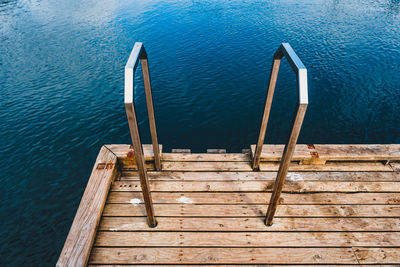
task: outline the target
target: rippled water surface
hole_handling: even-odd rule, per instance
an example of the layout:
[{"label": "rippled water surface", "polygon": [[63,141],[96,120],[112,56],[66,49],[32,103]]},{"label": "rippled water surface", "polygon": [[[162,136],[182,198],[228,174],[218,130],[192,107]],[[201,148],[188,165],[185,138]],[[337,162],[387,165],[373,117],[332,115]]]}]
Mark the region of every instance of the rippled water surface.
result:
[{"label": "rippled water surface", "polygon": [[[309,70],[309,97],[310,103],[300,138],[301,143],[400,143],[400,2],[396,0],[351,0],[211,1],[23,0],[0,0],[0,144],[1,158],[0,213],[0,266],[53,266],[57,260],[99,149],[103,143],[130,143],[123,103],[123,68],[135,41],[143,41],[148,51],[153,85],[153,92],[159,138],[167,151],[172,148],[190,148],[194,151],[203,151],[207,148],[226,148],[228,152],[236,152],[256,142],[272,55],[282,41],[290,43]],[[285,141],[296,98],[295,77],[286,61],[282,62],[266,143],[281,143]],[[139,77],[136,98],[143,140],[149,142],[143,87]]]}]

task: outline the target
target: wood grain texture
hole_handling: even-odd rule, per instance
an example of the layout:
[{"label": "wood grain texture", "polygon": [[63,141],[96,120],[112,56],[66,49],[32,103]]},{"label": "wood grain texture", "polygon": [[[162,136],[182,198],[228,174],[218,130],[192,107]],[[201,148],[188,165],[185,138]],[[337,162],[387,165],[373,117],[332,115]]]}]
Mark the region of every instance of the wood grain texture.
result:
[{"label": "wood grain texture", "polygon": [[196,161],[219,162],[249,162],[250,160],[250,156],[249,154],[239,153],[219,154],[213,153],[193,153],[195,154],[187,153],[165,153],[162,157],[163,162],[164,161],[179,161],[183,162],[190,161],[194,162]]},{"label": "wood grain texture", "polygon": [[[281,217],[369,217],[400,217],[400,205],[281,205],[277,210],[276,216]],[[211,205],[167,204],[155,204],[154,207],[157,216],[186,217],[255,217],[264,216],[268,205],[221,205],[215,204]],[[103,212],[103,216],[146,216],[143,204],[106,204]]]},{"label": "wood grain texture", "polygon": [[218,162],[200,161],[192,162],[180,161],[168,162],[162,161],[162,169],[168,171],[168,170],[175,171],[252,171],[250,162],[245,162],[241,161],[239,162]]},{"label": "wood grain texture", "polygon": [[[137,264],[100,264],[101,265],[95,264],[89,264],[88,267],[100,266],[103,267],[128,267],[137,266]],[[220,266],[229,267],[243,267],[244,264],[206,264],[207,267],[222,267]],[[255,266],[259,267],[263,266],[268,267],[275,267],[288,266],[286,263],[285,265],[279,264],[247,264],[247,266]],[[178,267],[187,266],[204,266],[204,264],[168,264],[168,267],[173,267],[180,266]],[[165,266],[165,264],[140,264],[141,267],[146,267]],[[340,264],[341,267],[353,267],[356,265],[352,264]],[[385,267],[398,267],[398,265],[378,265],[380,264],[374,266]],[[331,266],[333,265],[319,264],[312,264],[312,266]],[[311,265],[293,264],[288,265],[291,266],[309,266]],[[360,266],[372,266],[370,265],[357,265]]]},{"label": "wood grain texture", "polygon": [[[152,192],[153,203],[164,204],[179,204],[183,203],[194,204],[228,204],[232,205],[237,204],[268,204],[271,193],[250,193],[246,192],[242,193],[220,192],[216,193],[212,192]],[[310,193],[298,194],[282,193],[280,200],[280,204],[400,204],[400,194],[396,193],[338,193]],[[133,201],[143,203],[142,195],[140,192],[120,191],[114,191],[109,193],[107,203],[130,203]]]},{"label": "wood grain texture", "polygon": [[354,251],[356,256],[358,260],[361,264],[396,264],[396,266],[400,266],[400,248],[396,247],[398,248],[354,248]]},{"label": "wood grain texture", "polygon": [[393,162],[389,163],[389,164],[394,171],[399,172],[400,172],[400,162]]},{"label": "wood grain texture", "polygon": [[[264,172],[193,172],[171,171],[155,172],[151,170],[148,174],[150,180],[163,180],[198,181],[226,181],[226,182],[238,180],[251,180],[266,180],[273,181],[276,177],[276,171]],[[312,172],[289,172],[286,180],[296,180],[313,181],[377,181],[375,182],[382,181],[400,182],[400,174],[393,172]],[[137,171],[121,171],[121,180],[140,180]]]},{"label": "wood grain texture", "polygon": [[380,144],[371,144],[361,145],[357,144],[339,145],[325,145],[315,144],[315,149],[318,153],[320,158],[333,161],[358,160],[368,161],[373,160],[400,160],[400,144],[392,144],[388,145]]},{"label": "wood grain texture", "polygon": [[[322,165],[318,164],[312,165],[294,163],[292,162],[289,168],[289,171],[298,171],[307,172],[305,171],[314,172],[332,172],[336,171],[345,172],[391,172],[394,170],[390,166],[380,162],[325,162],[327,163]],[[260,171],[275,171],[279,168],[279,163],[269,162],[260,162]]]},{"label": "wood grain texture", "polygon": [[[312,264],[276,264],[221,264],[206,264],[206,266],[211,267],[222,267],[220,266],[229,267],[243,267],[243,265],[247,266],[268,267],[294,266],[300,267],[301,266],[334,266],[349,267],[360,266],[365,267],[369,266],[388,267],[399,267],[399,265],[393,264],[375,264],[371,265],[361,264],[353,265],[355,264],[342,264],[338,265],[326,264],[321,264],[316,263]],[[135,264],[111,264],[113,265],[105,264],[90,264],[87,266],[91,267],[95,266],[108,267],[127,267],[138,266]],[[185,266],[205,266],[202,264],[168,264],[168,267]],[[146,267],[165,266],[165,264],[140,264],[141,267]]]},{"label": "wood grain texture", "polygon": [[337,247],[374,246],[378,243],[380,247],[391,247],[400,244],[400,232],[380,232],[376,233],[366,232],[292,232],[288,233],[284,232],[258,232],[256,233],[242,232],[158,232],[150,231],[152,232],[98,232],[94,246],[109,247],[332,247],[333,245]]},{"label": "wood grain texture", "polygon": [[[261,155],[267,157],[260,162],[260,172],[251,171],[251,155],[242,153],[214,154],[199,153],[162,153],[163,172],[155,172],[151,146],[143,146],[150,184],[158,225],[154,229],[148,226],[136,165],[127,155],[133,150],[126,145],[115,145],[110,148],[116,153],[121,164],[119,179],[112,183],[98,228],[97,234],[88,265],[121,266],[146,265],[151,266],[222,265],[237,266],[242,264],[263,266],[304,264],[361,265],[369,264],[382,265],[399,263],[400,231],[400,173],[397,167],[397,146],[351,145],[297,145],[280,198],[273,225],[267,228],[263,222],[284,145],[264,145]],[[309,152],[317,152],[319,161],[315,161],[316,155]]]},{"label": "wood grain texture", "polygon": [[[370,144],[366,145],[352,144],[335,145],[327,144],[317,144],[310,146],[299,144],[296,146],[292,161],[298,161],[312,159],[310,152],[317,152],[318,158],[322,160],[335,161],[366,161],[389,160],[400,160],[400,144],[392,144],[388,145],[378,144]],[[284,147],[284,145],[263,145],[261,153],[261,161],[280,161]],[[254,156],[255,145],[251,145],[251,152]]]},{"label": "wood grain texture", "polygon": [[322,231],[326,232],[333,231],[355,231],[359,232],[368,231],[400,231],[400,218],[281,218],[275,218],[273,226],[266,227],[261,217],[257,218],[201,218],[179,217],[158,217],[158,226],[155,228],[149,228],[145,217],[103,217],[98,230],[107,231],[216,231],[223,232],[221,231],[263,232],[286,231],[290,232],[305,231]]},{"label": "wood grain texture", "polygon": [[[208,162],[194,161],[162,161],[162,171],[205,172],[213,171],[214,172],[248,172],[252,171],[251,164],[250,162],[214,162],[206,161]],[[322,165],[308,165],[292,162],[289,167],[289,171],[312,172],[332,172],[336,171],[345,172],[394,172],[392,167],[381,162],[328,162]],[[261,162],[259,166],[261,172],[277,171],[279,167],[279,162]],[[124,160],[120,160],[122,164],[122,171],[137,170],[137,166]],[[154,170],[154,163],[148,161],[145,167],[149,170]]]},{"label": "wood grain texture", "polygon": [[[61,253],[56,266],[85,266],[87,262],[93,242],[95,238],[97,226],[98,226],[109,189],[110,185],[116,174],[116,167],[117,158],[110,150],[103,146],[101,149],[96,161],[78,209]],[[102,168],[98,168],[99,164],[104,164]]]},{"label": "wood grain texture", "polygon": [[[187,192],[224,192],[246,192],[251,191],[268,192],[272,191],[273,181],[232,181],[228,183],[219,181],[215,182],[191,181],[150,181],[150,185],[153,192],[161,191],[168,192],[172,191]],[[310,192],[400,192],[400,182],[346,182],[326,181],[322,182],[314,181],[300,182],[287,181],[283,188],[283,192],[295,193]],[[136,181],[116,181],[112,186],[112,191],[141,191],[140,183]]]},{"label": "wood grain texture", "polygon": [[196,264],[260,264],[313,264],[317,263],[322,264],[357,264],[357,260],[351,248],[274,248],[160,248],[156,249],[152,248],[97,248],[93,249],[90,261],[91,264],[130,264]]}]

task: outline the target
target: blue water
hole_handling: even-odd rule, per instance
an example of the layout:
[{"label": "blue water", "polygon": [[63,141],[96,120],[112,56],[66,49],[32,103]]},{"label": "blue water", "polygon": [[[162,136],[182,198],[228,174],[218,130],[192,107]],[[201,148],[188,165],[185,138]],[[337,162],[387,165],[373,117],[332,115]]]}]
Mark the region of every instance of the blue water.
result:
[{"label": "blue water", "polygon": [[[299,141],[303,143],[400,143],[400,0],[342,0],[220,1],[36,0],[0,0],[0,144],[1,158],[0,213],[0,266],[53,266],[58,258],[97,154],[103,143],[130,143],[123,103],[123,69],[134,42],[144,42],[149,56],[159,140],[167,151],[172,148],[190,148],[194,151],[203,151],[207,148],[226,148],[228,152],[236,152],[256,142],[272,56],[281,42],[289,42],[309,69],[309,106]],[[276,95],[266,139],[266,143],[283,143],[286,139],[296,99],[295,77],[287,62],[283,61],[277,86]],[[135,98],[144,142],[150,143],[141,78],[138,78]]]}]

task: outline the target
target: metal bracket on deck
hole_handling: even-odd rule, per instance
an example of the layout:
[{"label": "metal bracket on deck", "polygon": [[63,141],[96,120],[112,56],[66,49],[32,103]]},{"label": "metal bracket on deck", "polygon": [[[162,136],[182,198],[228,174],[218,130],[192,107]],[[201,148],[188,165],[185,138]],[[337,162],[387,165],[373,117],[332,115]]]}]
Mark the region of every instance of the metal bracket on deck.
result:
[{"label": "metal bracket on deck", "polygon": [[96,167],[97,170],[108,169],[112,169],[114,168],[114,164],[112,163],[98,163]]}]

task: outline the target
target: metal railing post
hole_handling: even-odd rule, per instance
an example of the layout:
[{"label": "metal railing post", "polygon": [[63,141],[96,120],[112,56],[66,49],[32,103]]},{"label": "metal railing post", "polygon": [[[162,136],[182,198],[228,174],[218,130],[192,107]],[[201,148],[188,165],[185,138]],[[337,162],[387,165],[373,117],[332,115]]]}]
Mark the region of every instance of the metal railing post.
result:
[{"label": "metal railing post", "polygon": [[135,43],[134,47],[131,53],[125,68],[125,92],[124,99],[126,112],[134,151],[134,155],[136,162],[140,179],[140,182],[147,214],[148,223],[150,227],[155,227],[157,224],[155,217],[148,177],[138,125],[136,116],[133,93],[134,95],[134,76],[138,63],[138,59],[141,58],[143,78],[144,82],[149,119],[154,155],[156,170],[161,170],[161,165],[159,147],[157,139],[153,103],[152,99],[150,78],[148,66],[148,61],[146,52],[142,43]]},{"label": "metal railing post", "polygon": [[254,170],[260,169],[259,168],[260,159],[272,103],[281,60],[285,56],[289,62],[292,68],[295,72],[297,76],[298,100],[294,117],[292,129],[284,149],[274,185],[265,220],[265,224],[269,226],[272,225],[272,221],[277,207],[282,189],[291,161],[296,145],[308,104],[308,95],[307,70],[302,62],[288,43],[282,43],[274,55],[269,84],[260,130],[259,136],[254,155],[252,165]]},{"label": "metal railing post", "polygon": [[295,148],[307,107],[307,104],[298,104],[293,123],[292,130],[287,143],[285,146],[280,164],[270,200],[265,220],[265,224],[268,226],[272,226],[272,221],[274,217],[279,200],[280,196],[291,161]]},{"label": "metal railing post", "polygon": [[153,103],[149,69],[148,60],[147,54],[143,45],[142,46],[141,63],[142,67],[142,71],[144,83],[146,99],[147,106],[149,119],[149,123],[150,129],[153,148],[155,164],[155,170],[161,170],[161,161],[159,147],[156,130],[156,126],[155,119]]},{"label": "metal railing post", "polygon": [[281,60],[281,58],[276,59],[274,57],[272,66],[271,71],[270,78],[267,95],[261,124],[259,137],[257,142],[254,156],[252,164],[253,170],[259,170],[259,165],[262,148],[264,141],[265,136],[269,117],[271,107],[277,79]]}]

